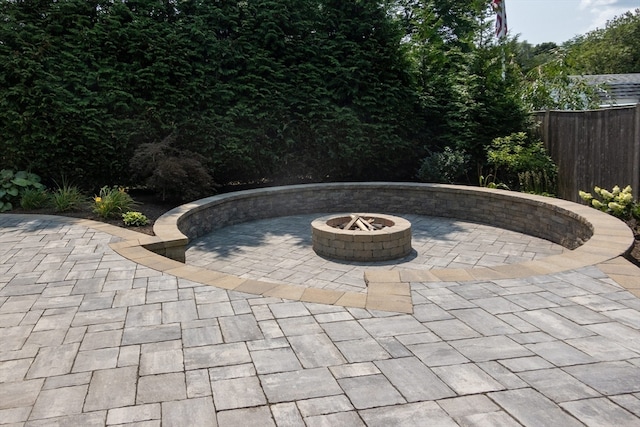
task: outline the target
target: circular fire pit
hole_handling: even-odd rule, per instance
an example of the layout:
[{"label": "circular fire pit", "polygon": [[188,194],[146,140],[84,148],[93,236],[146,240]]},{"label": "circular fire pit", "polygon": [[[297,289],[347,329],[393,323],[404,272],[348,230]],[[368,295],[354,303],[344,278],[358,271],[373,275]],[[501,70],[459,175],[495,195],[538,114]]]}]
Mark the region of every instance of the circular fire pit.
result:
[{"label": "circular fire pit", "polygon": [[411,251],[411,225],[409,221],[399,217],[388,215],[367,213],[363,214],[340,215],[319,218],[311,222],[313,249],[319,255],[336,259],[354,261],[382,261],[396,259],[407,256]]}]

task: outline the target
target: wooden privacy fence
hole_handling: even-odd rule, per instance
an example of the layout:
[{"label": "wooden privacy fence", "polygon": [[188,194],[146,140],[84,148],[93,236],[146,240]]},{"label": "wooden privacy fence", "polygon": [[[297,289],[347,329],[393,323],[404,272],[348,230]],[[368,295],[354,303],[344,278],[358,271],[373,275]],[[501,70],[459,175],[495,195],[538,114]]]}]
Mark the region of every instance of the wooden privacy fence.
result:
[{"label": "wooden privacy fence", "polygon": [[640,103],[635,106],[584,111],[549,111],[536,113],[536,119],[540,122],[539,133],[550,155],[559,168],[558,185],[558,198],[580,202],[578,190],[592,192],[595,185],[609,189],[616,185],[623,187],[630,184],[633,188],[634,197],[638,198],[640,191]]}]

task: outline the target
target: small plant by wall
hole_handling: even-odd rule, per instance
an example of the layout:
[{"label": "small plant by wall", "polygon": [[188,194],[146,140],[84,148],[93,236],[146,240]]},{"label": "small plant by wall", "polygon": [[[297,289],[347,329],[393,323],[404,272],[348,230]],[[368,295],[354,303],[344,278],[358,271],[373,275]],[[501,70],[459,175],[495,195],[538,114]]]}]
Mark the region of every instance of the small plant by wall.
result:
[{"label": "small plant by wall", "polygon": [[112,187],[105,186],[101,188],[98,196],[94,197],[94,202],[93,211],[99,216],[103,218],[111,218],[119,216],[131,209],[136,203],[123,187],[116,186]]}]

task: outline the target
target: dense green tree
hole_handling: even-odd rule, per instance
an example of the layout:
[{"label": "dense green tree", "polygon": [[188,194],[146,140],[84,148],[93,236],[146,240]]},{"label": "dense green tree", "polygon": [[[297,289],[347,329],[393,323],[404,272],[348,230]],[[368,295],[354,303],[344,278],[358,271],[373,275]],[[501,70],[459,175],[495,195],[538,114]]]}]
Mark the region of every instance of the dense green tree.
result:
[{"label": "dense green tree", "polygon": [[176,135],[174,150],[203,154],[218,181],[276,178],[349,179],[390,179],[410,176],[421,121],[416,118],[417,102],[401,41],[404,32],[383,6],[365,1],[303,0],[203,1],[126,0],[121,2],[72,0],[1,2],[0,41],[0,117],[2,166],[30,168],[47,177],[65,176],[89,187],[129,180],[128,164],[137,147]]},{"label": "dense green tree", "polygon": [[413,2],[410,6],[414,8],[411,15],[410,37],[411,51],[419,83],[418,88],[427,125],[429,140],[442,148],[449,147],[470,154],[473,163],[482,164],[485,160],[484,148],[496,137],[522,130],[526,126],[527,114],[517,96],[518,75],[511,61],[505,61],[510,54],[508,45],[496,43],[491,31],[492,17],[487,1],[467,0]]},{"label": "dense green tree", "polygon": [[552,59],[530,70],[524,77],[520,92],[525,106],[531,111],[548,110],[580,110],[598,108],[600,101],[597,88],[583,80],[573,76],[573,70],[567,62],[566,51],[560,48],[554,52]]},{"label": "dense green tree", "polygon": [[513,59],[520,68],[523,74],[526,74],[533,69],[554,59],[554,56],[559,47],[556,43],[551,42],[547,42],[536,45],[532,45],[526,41],[520,42],[517,37],[510,41],[509,42],[510,48],[514,55]]},{"label": "dense green tree", "polygon": [[609,21],[604,28],[595,30],[574,39],[567,43],[572,69],[577,74],[601,74],[634,73],[640,72],[640,8],[633,12],[628,12]]}]

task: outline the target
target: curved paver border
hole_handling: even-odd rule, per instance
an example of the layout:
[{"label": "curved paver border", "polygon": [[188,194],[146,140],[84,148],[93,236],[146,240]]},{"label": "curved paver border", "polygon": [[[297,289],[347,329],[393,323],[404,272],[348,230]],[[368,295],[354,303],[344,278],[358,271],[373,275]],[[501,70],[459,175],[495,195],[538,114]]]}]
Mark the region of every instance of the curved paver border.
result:
[{"label": "curved paver border", "polygon": [[[230,290],[300,301],[410,313],[413,309],[410,293],[410,282],[442,282],[510,279],[557,273],[606,262],[627,253],[633,244],[633,233],[623,222],[590,207],[563,200],[487,188],[432,184],[386,183],[343,183],[299,185],[250,190],[213,196],[180,206],[168,212],[156,221],[154,228],[155,236],[147,236],[134,231],[94,221],[65,218],[70,222],[106,232],[123,240],[110,246],[124,257],[146,266],[181,278]],[[547,239],[571,249],[565,253],[523,263],[462,269],[402,270],[386,270],[365,271],[366,293],[343,292],[247,279],[183,264],[188,239],[198,237],[218,228],[253,220],[294,214],[295,213],[366,211],[393,214],[410,213],[457,218],[504,228]]]}]

